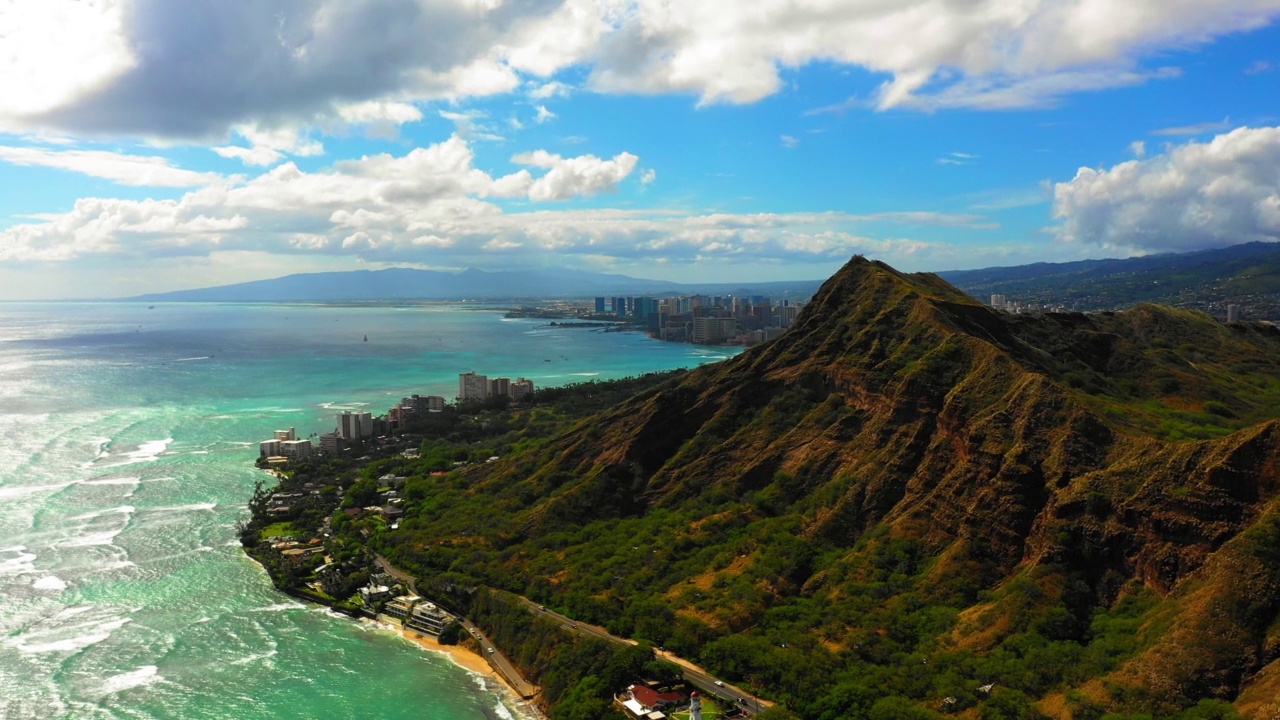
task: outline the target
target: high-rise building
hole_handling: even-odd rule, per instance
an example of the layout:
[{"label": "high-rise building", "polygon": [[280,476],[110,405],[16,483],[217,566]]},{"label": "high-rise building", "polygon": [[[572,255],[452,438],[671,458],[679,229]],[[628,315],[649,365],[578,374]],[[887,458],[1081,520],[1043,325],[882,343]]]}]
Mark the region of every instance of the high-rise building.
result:
[{"label": "high-rise building", "polygon": [[339,451],[341,438],[338,433],[334,432],[326,433],[319,436],[319,445],[320,451],[326,454],[335,454]]},{"label": "high-rise building", "polygon": [[489,379],[489,389],[488,396],[492,397],[509,396],[509,391],[511,383],[509,378],[505,377],[498,377]]},{"label": "high-rise building", "polygon": [[779,310],[779,323],[781,327],[788,328],[794,323],[798,316],[799,308],[793,305],[784,305]]},{"label": "high-rise building", "polygon": [[277,439],[273,439],[260,442],[260,457],[264,458],[273,457],[281,456],[281,440]]},{"label": "high-rise building", "polygon": [[531,380],[520,377],[515,381],[510,383],[508,391],[511,398],[515,401],[520,401],[533,394],[535,389],[534,384]]},{"label": "high-rise building", "polygon": [[274,434],[276,439],[280,441],[286,441],[297,440],[296,435],[295,428],[290,428],[287,430],[276,430]]},{"label": "high-rise building", "polygon": [[595,313],[604,313],[606,309],[606,297],[595,297]]},{"label": "high-rise building", "polygon": [[297,460],[307,458],[312,454],[313,448],[311,441],[309,439],[295,440],[280,441],[280,447],[281,455],[292,460]]},{"label": "high-rise building", "polygon": [[991,307],[998,309],[1004,309],[1006,305],[1006,300],[1004,294],[992,294],[990,303]]},{"label": "high-rise building", "polygon": [[461,402],[477,401],[484,400],[487,396],[489,389],[488,378],[484,375],[479,375],[473,371],[459,375],[459,393],[458,397]]},{"label": "high-rise building", "polygon": [[738,322],[735,318],[695,317],[693,321],[692,336],[692,343],[717,343],[722,342],[735,336],[737,332]]},{"label": "high-rise building", "polygon": [[365,412],[344,411],[337,416],[338,424],[338,435],[345,440],[358,440],[373,436],[373,421],[371,413]]},{"label": "high-rise building", "polygon": [[1239,306],[1236,304],[1229,304],[1227,308],[1227,322],[1235,322],[1239,321]]}]

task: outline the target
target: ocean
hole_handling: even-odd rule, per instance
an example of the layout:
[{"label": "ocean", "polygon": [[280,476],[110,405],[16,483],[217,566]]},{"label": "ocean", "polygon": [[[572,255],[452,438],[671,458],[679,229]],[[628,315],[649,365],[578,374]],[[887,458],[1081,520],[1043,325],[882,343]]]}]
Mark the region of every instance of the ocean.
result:
[{"label": "ocean", "polygon": [[503,319],[500,311],[464,305],[348,306],[92,303],[37,304],[0,304],[0,719],[57,718],[420,718],[444,720],[513,718],[521,712],[489,681],[385,631],[294,600],[274,590],[264,572],[240,551],[233,529],[261,472],[253,467],[258,442],[277,429],[296,427],[300,437],[333,429],[338,411],[358,408],[380,413],[401,397],[414,393],[456,396],[459,372],[528,377],[540,387],[692,366],[722,359],[733,351],[658,342],[637,334],[551,328],[541,319]]}]

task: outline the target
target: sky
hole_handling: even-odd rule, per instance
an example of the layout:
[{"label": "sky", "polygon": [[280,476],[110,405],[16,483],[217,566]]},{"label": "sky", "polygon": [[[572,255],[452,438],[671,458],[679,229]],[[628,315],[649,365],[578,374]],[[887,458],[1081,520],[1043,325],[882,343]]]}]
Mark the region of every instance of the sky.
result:
[{"label": "sky", "polygon": [[858,253],[916,272],[1197,250],[1280,237],[1280,0],[187,0],[0,0],[0,300],[111,297],[233,283],[305,272],[408,266],[435,269],[564,267],[686,282],[820,279]]}]

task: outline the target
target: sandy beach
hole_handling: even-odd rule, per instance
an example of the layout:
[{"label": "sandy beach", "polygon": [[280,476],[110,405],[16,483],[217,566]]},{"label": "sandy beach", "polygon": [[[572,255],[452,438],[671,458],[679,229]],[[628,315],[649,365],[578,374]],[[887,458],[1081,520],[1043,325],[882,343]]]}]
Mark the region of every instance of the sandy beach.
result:
[{"label": "sandy beach", "polygon": [[397,627],[390,626],[400,632],[404,638],[429,651],[444,655],[457,665],[473,673],[489,679],[503,690],[508,708],[516,711],[523,720],[548,720],[533,702],[523,700],[515,690],[508,685],[502,676],[491,668],[485,658],[465,645],[442,645],[432,636]]}]

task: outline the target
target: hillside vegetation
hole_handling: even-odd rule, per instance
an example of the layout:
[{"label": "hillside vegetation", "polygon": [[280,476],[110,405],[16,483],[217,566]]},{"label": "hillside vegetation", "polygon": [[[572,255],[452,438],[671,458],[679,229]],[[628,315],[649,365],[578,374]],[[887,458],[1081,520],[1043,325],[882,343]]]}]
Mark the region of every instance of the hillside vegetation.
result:
[{"label": "hillside vegetation", "polygon": [[340,519],[334,528],[426,578],[505,589],[700,662],[809,720],[959,717],[978,718],[1272,718],[1280,709],[1280,510],[1275,497],[1280,470],[1280,334],[1264,325],[1224,325],[1201,313],[1145,305],[1120,313],[1009,316],[977,304],[936,276],[905,274],[857,257],[823,286],[790,332],[728,361],[661,380],[590,415],[560,413],[552,430],[507,435],[504,458],[432,477],[424,460],[388,460],[364,470],[365,484],[384,471],[407,474],[405,517],[396,531]]}]

